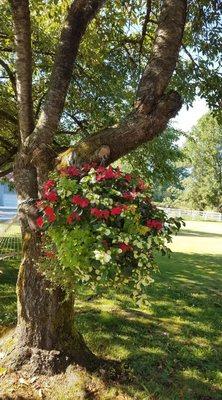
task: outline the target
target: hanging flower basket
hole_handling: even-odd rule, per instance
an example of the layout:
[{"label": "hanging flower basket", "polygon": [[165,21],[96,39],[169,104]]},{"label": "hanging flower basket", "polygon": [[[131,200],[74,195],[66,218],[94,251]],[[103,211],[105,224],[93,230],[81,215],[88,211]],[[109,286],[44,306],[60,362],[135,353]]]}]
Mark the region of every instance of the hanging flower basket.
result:
[{"label": "hanging flower basket", "polygon": [[68,292],[85,288],[95,290],[126,285],[133,288],[133,296],[139,297],[139,301],[146,301],[145,289],[152,280],[149,272],[156,268],[155,253],[159,251],[163,254],[168,253],[167,242],[171,241],[171,235],[176,233],[180,227],[181,221],[177,219],[169,218],[151,202],[149,189],[143,181],[130,174],[122,172],[119,168],[107,167],[84,164],[81,168],[71,166],[53,174],[51,179],[44,183],[42,199],[37,202],[39,213],[37,220],[38,227],[42,233],[43,251],[39,266],[42,272],[54,283],[61,286]]}]

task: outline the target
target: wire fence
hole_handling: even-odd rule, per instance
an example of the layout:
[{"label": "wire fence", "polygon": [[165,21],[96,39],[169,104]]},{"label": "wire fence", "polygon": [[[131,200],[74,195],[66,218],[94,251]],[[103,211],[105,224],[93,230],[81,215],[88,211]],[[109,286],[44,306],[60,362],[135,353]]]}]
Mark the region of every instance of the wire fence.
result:
[{"label": "wire fence", "polygon": [[20,256],[22,243],[21,242],[21,232],[19,223],[16,215],[9,219],[10,215],[7,214],[1,220],[0,227],[0,260],[3,260],[7,258],[12,258]]}]

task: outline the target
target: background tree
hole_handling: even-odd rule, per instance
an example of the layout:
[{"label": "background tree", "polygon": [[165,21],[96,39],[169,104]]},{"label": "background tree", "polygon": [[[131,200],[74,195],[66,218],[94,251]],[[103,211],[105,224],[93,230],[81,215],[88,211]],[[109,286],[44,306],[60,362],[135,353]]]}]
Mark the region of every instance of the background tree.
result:
[{"label": "background tree", "polygon": [[180,165],[184,159],[184,154],[179,143],[179,139],[183,136],[182,132],[171,127],[169,127],[165,130],[164,134],[153,139],[153,141],[147,143],[129,154],[123,159],[124,165],[128,166],[128,170],[136,172],[138,175],[151,184],[151,188],[154,200],[161,201],[163,200],[164,194],[169,186],[174,185],[180,188],[180,183],[182,171]]},{"label": "background tree", "polygon": [[[100,0],[46,1],[12,0],[3,4],[0,20],[1,58],[2,75],[0,87],[1,93],[1,130],[0,134],[1,150],[1,174],[5,175],[14,166],[14,178],[20,204],[19,209],[23,240],[23,257],[17,285],[18,300],[17,357],[18,365],[29,360],[41,369],[60,367],[72,360],[89,363],[92,357],[83,340],[73,327],[73,299],[65,299],[59,287],[53,291],[48,291],[48,284],[37,272],[35,261],[38,257],[40,242],[34,229],[35,211],[33,204],[49,171],[53,167],[56,154],[70,143],[70,134],[76,151],[69,150],[65,156],[70,160],[75,154],[78,162],[96,159],[102,146],[109,148],[107,163],[114,161],[155,137],[165,129],[169,120],[179,111],[182,101],[177,90],[183,92],[188,103],[195,97],[197,82],[201,82],[198,92],[207,97],[206,84],[210,89],[209,94],[215,89],[216,95],[208,97],[210,104],[215,107],[219,97],[218,86],[219,75],[217,64],[218,50],[214,42],[214,34],[219,28],[219,3],[214,1],[189,2],[187,26],[184,34],[187,1],[183,0],[147,1],[116,1],[113,8],[113,2]],[[11,31],[11,17],[15,28]],[[183,51],[179,55],[183,39]],[[189,91],[186,85],[189,81]]]},{"label": "background tree", "polygon": [[181,201],[187,204],[192,208],[202,210],[210,209],[211,210],[222,211],[221,206],[222,208],[222,127],[215,117],[210,113],[201,118],[191,132],[185,146],[186,162],[186,166],[189,172],[189,177],[186,178],[183,184],[185,189],[180,197]]}]

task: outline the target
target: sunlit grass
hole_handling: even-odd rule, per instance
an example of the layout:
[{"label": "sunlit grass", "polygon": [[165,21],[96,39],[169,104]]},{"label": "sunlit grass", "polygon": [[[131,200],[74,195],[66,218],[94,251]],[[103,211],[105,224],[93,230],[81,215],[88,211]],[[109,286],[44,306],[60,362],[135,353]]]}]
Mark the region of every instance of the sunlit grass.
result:
[{"label": "sunlit grass", "polygon": [[[77,302],[77,318],[79,329],[83,334],[90,348],[100,357],[121,361],[129,377],[125,382],[120,384],[120,389],[132,399],[147,400],[218,400],[222,398],[222,240],[222,224],[217,223],[193,222],[188,222],[182,234],[174,239],[172,247],[175,252],[170,259],[159,256],[160,272],[155,275],[155,283],[147,289],[149,303],[147,307],[140,309],[136,307],[129,292],[118,295],[111,293],[104,298],[98,298],[83,302]],[[0,278],[1,322],[4,326],[15,322],[15,294],[14,287],[16,279],[16,261],[4,261],[0,268],[3,272]],[[98,394],[98,400],[111,399],[116,397],[107,397],[104,391]],[[109,388],[110,393],[116,393],[111,384]]]}]

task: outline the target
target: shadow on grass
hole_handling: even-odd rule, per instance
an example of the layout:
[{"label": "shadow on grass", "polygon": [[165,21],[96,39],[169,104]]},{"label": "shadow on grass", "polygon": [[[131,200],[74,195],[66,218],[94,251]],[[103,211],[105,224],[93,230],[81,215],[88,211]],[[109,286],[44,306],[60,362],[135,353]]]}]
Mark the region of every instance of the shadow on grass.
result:
[{"label": "shadow on grass", "polygon": [[182,229],[178,235],[179,236],[186,236],[203,237],[208,237],[209,239],[214,238],[221,238],[222,240],[222,232],[221,234],[217,233],[202,232],[198,231],[194,231],[183,229],[183,231]]},{"label": "shadow on grass", "polygon": [[[125,383],[121,376],[118,383],[133,399],[148,400],[216,400],[222,399],[222,340],[221,336],[222,328],[222,257],[194,254],[174,253],[171,259],[159,257],[160,273],[155,275],[155,283],[147,289],[149,306],[143,309],[136,309],[130,293],[110,294],[105,298],[81,303],[77,311],[77,317],[79,329],[84,335],[91,350],[101,358],[112,360],[121,361],[125,375]],[[16,274],[16,261],[3,261],[0,268],[2,271],[0,284],[1,324],[8,325],[15,322],[16,314],[15,292]]]},{"label": "shadow on grass", "polygon": [[96,301],[82,305],[86,312],[79,311],[78,320],[80,328],[87,340],[91,349],[100,355],[121,360],[132,375],[132,383],[125,388],[134,398],[145,399],[151,398],[165,400],[199,400],[222,399],[222,341],[221,337],[222,325],[221,317],[222,313],[222,258],[218,257],[195,254],[190,255],[176,252],[169,261],[165,258],[159,258],[160,274],[156,275],[154,285],[150,286],[147,292],[150,304],[148,308],[142,310],[136,309],[129,296],[117,296],[117,309],[112,301],[112,297],[105,299],[102,304],[107,301],[110,306],[110,313],[108,308],[101,311],[100,303]]},{"label": "shadow on grass", "polygon": [[[7,259],[0,261],[0,326],[2,325],[4,327],[9,326],[16,323],[16,296],[15,289],[17,277],[17,268],[19,261],[18,259]],[[1,335],[1,327],[0,329],[0,337]]]}]

